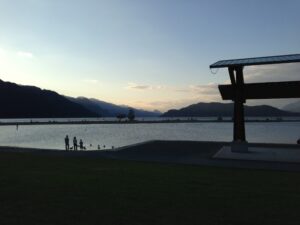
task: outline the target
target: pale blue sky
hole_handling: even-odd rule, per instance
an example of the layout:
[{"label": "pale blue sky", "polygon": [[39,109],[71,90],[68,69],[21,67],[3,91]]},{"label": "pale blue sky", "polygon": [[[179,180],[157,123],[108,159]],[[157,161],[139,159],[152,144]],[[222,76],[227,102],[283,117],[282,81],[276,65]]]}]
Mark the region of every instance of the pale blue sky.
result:
[{"label": "pale blue sky", "polygon": [[[279,1],[274,0],[256,1],[231,0],[226,1],[158,0],[111,0],[107,1],[73,0],[0,0],[0,79],[52,89],[64,95],[92,97],[119,104],[124,104],[151,109],[165,110],[171,107],[178,107],[202,101],[220,100],[215,84],[228,81],[227,70],[220,70],[217,75],[211,75],[209,65],[220,59],[238,58],[271,55],[300,53],[300,1],[294,0]],[[299,67],[293,66],[290,73],[285,74],[287,80],[296,78],[292,72],[299,71]],[[277,67],[265,67],[270,74]],[[258,74],[252,67],[249,71]]]}]

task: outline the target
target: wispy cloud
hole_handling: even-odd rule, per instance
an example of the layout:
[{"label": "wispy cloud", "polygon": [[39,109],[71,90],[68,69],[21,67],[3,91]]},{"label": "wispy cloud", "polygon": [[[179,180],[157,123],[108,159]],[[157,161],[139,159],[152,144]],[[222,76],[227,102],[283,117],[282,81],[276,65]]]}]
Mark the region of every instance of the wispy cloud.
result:
[{"label": "wispy cloud", "polygon": [[176,109],[187,106],[188,105],[197,102],[195,99],[180,99],[176,100],[167,100],[149,101],[139,101],[131,102],[130,104],[138,108],[141,108],[149,110],[158,110],[162,112],[164,112],[170,109]]},{"label": "wispy cloud", "polygon": [[135,90],[144,90],[151,89],[151,86],[147,85],[141,85],[133,83],[128,83],[128,86],[127,84],[126,89]]},{"label": "wispy cloud", "polygon": [[19,57],[28,58],[30,59],[33,58],[33,54],[31,52],[19,51],[18,50],[17,54]]},{"label": "wispy cloud", "polygon": [[219,94],[218,91],[217,84],[215,83],[210,83],[206,85],[199,84],[197,85],[190,85],[189,88],[191,91],[192,92],[204,95],[214,95]]},{"label": "wispy cloud", "polygon": [[187,87],[176,89],[175,90],[175,91],[185,93],[197,94],[204,95],[217,95],[219,94],[217,84],[215,83],[211,83],[207,84],[202,84],[190,85]]},{"label": "wispy cloud", "polygon": [[262,66],[258,66],[246,67],[245,72],[244,70],[245,77],[245,81],[248,82],[269,82],[284,81],[299,80],[300,64],[298,63],[291,63],[289,64],[268,65]]},{"label": "wispy cloud", "polygon": [[139,101],[131,102],[130,104],[136,107],[137,107],[150,110],[154,110],[154,109],[158,110],[162,112],[165,112],[171,109],[177,109],[185,107],[189,105],[201,102],[220,102],[220,100],[219,99],[211,98],[209,99],[197,96],[188,96],[186,97],[182,97],[178,99],[168,99],[149,101]]},{"label": "wispy cloud", "polygon": [[[142,101],[137,103],[145,108],[150,109],[157,109],[163,111],[165,111],[173,108],[177,109],[192,104],[200,102],[218,102],[222,101],[219,92],[218,88],[216,83],[210,83],[208,84],[199,84],[191,85],[183,87],[167,87],[165,88],[169,93],[168,97],[155,101],[147,101],[149,102]],[[176,98],[178,99],[171,98],[173,91],[174,95],[177,91]]]},{"label": "wispy cloud", "polygon": [[125,88],[125,89],[132,90],[149,90],[162,89],[163,87],[164,86],[156,85],[152,85],[138,84],[131,82],[129,82]]},{"label": "wispy cloud", "polygon": [[161,96],[160,100],[147,100],[149,101],[144,100],[136,101],[131,103],[132,105],[147,109],[157,109],[161,111],[165,111],[172,108],[179,108],[191,104],[201,102],[207,102],[222,101],[219,93],[218,88],[216,83],[202,84],[196,84],[184,86],[156,85],[149,85],[133,83],[128,83],[125,89],[140,91],[156,90],[156,93],[149,93],[151,94],[146,96],[151,99],[152,94]]}]

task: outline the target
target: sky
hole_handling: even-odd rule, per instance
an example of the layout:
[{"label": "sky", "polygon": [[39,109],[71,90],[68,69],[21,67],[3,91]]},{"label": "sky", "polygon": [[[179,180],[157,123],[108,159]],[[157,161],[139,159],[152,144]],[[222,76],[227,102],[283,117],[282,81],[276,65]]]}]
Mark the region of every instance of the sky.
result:
[{"label": "sky", "polygon": [[[199,102],[222,101],[217,88],[218,84],[228,83],[229,77],[226,69],[211,71],[208,67],[217,60],[300,53],[300,0],[253,0],[249,1],[237,0],[210,0],[206,1],[196,0],[38,0],[0,0],[0,79],[26,85],[33,85],[45,89],[53,90],[61,94],[74,97],[81,96],[144,109],[165,111],[171,108],[178,108]],[[245,82],[300,80],[300,64],[257,66],[245,67]],[[248,101],[249,104],[269,104],[279,107],[293,100]]]}]

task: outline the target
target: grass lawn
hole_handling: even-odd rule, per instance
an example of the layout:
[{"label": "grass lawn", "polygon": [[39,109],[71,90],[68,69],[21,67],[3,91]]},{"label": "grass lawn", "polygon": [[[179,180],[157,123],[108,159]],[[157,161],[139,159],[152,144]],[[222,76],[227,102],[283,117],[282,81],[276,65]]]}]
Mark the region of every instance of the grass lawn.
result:
[{"label": "grass lawn", "polygon": [[147,163],[87,158],[34,155],[30,153],[2,153],[0,155],[0,225],[18,224],[43,225],[77,224],[88,225],[96,224],[109,225],[117,225],[126,224],[130,225],[153,224],[159,225],[194,224],[223,224],[236,224],[240,225],[251,224],[265,224],[279,225],[300,224],[300,173],[237,169],[229,169],[209,167]]}]

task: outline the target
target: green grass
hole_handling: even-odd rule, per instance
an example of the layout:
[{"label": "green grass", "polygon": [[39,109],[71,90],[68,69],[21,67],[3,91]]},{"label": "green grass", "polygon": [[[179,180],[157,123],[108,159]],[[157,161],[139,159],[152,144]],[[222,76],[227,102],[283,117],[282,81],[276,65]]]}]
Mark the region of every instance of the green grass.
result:
[{"label": "green grass", "polygon": [[173,224],[237,224],[241,225],[250,224],[285,224],[300,224],[300,174],[295,172],[285,172],[221,168],[133,162],[112,160],[46,156],[40,156],[27,153],[0,153],[0,224],[7,225],[13,224],[48,225],[73,224],[89,225],[94,224],[111,225],[159,224],[164,225]]}]

